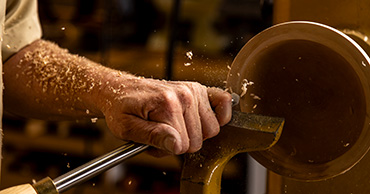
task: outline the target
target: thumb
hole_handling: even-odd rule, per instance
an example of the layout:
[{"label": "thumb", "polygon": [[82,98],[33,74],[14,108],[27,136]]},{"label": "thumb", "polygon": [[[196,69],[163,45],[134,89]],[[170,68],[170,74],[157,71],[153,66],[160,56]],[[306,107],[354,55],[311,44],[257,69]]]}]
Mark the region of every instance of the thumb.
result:
[{"label": "thumb", "polygon": [[163,123],[144,120],[136,116],[132,115],[126,115],[122,118],[123,122],[118,122],[122,125],[120,125],[116,122],[112,123],[112,127],[108,125],[114,135],[121,139],[126,140],[130,140],[135,142],[149,145],[166,151],[177,155],[182,153],[183,148],[182,147],[181,137],[178,131],[171,126],[167,124]]},{"label": "thumb", "polygon": [[[181,138],[177,131],[170,126],[166,124],[160,123],[154,123],[155,127],[154,131],[156,131],[157,135],[154,135],[153,139],[157,139],[158,140],[154,140],[155,144],[160,146],[160,148],[164,149],[172,153],[177,155],[182,153],[182,147]],[[163,140],[159,137],[164,136]]]}]

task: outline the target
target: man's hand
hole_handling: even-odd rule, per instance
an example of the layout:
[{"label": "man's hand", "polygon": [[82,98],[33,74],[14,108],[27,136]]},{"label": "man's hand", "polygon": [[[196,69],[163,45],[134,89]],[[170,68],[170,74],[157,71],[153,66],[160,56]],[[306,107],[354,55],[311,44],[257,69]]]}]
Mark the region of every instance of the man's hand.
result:
[{"label": "man's hand", "polygon": [[181,154],[189,152],[197,152],[202,146],[203,140],[213,137],[218,134],[221,126],[226,124],[231,119],[231,97],[228,93],[216,88],[207,88],[195,82],[171,82],[148,79],[133,78],[122,82],[112,83],[109,90],[102,93],[106,100],[103,103],[102,109],[106,119],[108,126],[115,135],[120,138],[150,145],[174,154]]}]

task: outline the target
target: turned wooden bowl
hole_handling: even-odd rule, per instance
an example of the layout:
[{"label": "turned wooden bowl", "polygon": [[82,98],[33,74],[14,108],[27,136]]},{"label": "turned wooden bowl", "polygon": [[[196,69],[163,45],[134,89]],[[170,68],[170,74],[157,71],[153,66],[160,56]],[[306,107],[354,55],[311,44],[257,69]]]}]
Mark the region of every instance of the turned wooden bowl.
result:
[{"label": "turned wooden bowl", "polygon": [[340,31],[326,25],[310,22],[296,21],[276,25],[260,33],[251,39],[241,50],[236,57],[228,74],[227,87],[234,92],[243,95],[240,100],[240,109],[244,112],[252,112],[260,115],[285,117],[285,125],[280,139],[276,145],[266,151],[249,153],[262,165],[278,174],[298,180],[309,181],[315,181],[330,178],[346,172],[358,162],[368,151],[370,144],[370,113],[370,75],[369,56],[354,40]]}]

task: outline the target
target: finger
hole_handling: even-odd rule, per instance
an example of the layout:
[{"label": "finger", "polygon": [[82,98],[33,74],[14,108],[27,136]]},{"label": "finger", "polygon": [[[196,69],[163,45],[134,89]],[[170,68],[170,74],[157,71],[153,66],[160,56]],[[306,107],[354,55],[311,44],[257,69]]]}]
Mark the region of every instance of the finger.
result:
[{"label": "finger", "polygon": [[232,98],[230,94],[218,88],[217,88],[211,87],[213,88],[208,88],[208,92],[209,100],[214,111],[215,111],[217,119],[220,125],[221,126],[225,125],[231,120],[232,112]]},{"label": "finger", "polygon": [[199,99],[200,97],[199,112],[201,120],[201,123],[203,131],[203,139],[207,139],[215,136],[219,133],[220,127],[220,126],[214,112],[213,111],[210,105],[208,98],[207,90],[204,86],[200,92]]},{"label": "finger", "polygon": [[[167,124],[144,120],[140,118],[133,115],[126,115],[122,118],[122,122],[113,122],[116,123],[125,123],[128,125],[116,125],[112,123],[106,123],[113,133],[119,138],[125,140],[131,140],[135,142],[146,144],[169,152],[175,154],[181,154],[183,149],[182,139],[179,133],[176,129],[171,126]],[[108,125],[113,125],[112,127]]]},{"label": "finger", "polygon": [[[157,135],[162,134],[167,136],[162,140],[163,147],[164,147],[169,151],[177,155],[185,153],[189,148],[190,147],[190,143],[187,131],[186,132],[185,122],[182,114],[178,114],[169,116],[167,121],[163,120],[160,122],[154,121],[155,127],[153,131],[152,129],[151,140],[155,140]],[[161,144],[161,142],[158,142],[158,144]]]},{"label": "finger", "polygon": [[[166,125],[166,126],[171,128],[171,130],[175,130],[179,135],[180,142],[181,142],[180,146],[178,150],[176,150],[175,154],[181,154],[186,153],[190,146],[190,142],[187,130],[186,122],[184,119],[183,112],[183,108],[181,107],[181,103],[177,102],[178,100],[177,98],[176,101],[171,104],[173,105],[168,105],[167,107],[162,109],[158,108],[152,111],[148,114],[148,120],[161,124]],[[172,141],[168,140],[166,141],[170,142]]]},{"label": "finger", "polygon": [[186,106],[184,109],[184,119],[186,127],[189,140],[189,148],[186,152],[192,153],[198,151],[202,146],[203,139],[202,128],[199,112],[198,107],[198,101],[196,97],[192,94],[188,88],[189,92],[187,98],[182,100],[184,106]]}]

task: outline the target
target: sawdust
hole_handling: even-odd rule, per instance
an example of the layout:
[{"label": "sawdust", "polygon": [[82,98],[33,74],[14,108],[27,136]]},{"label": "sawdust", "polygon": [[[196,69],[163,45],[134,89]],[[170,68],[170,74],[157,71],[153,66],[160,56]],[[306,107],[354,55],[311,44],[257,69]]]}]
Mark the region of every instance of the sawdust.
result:
[{"label": "sawdust", "polygon": [[24,75],[33,77],[27,86],[31,87],[36,84],[42,88],[42,93],[51,92],[63,96],[70,96],[82,91],[89,92],[95,87],[93,76],[87,76],[86,72],[98,72],[93,70],[93,69],[97,68],[88,62],[86,65],[79,65],[89,60],[77,55],[70,54],[68,50],[59,48],[57,45],[46,41],[40,41],[39,46],[35,49],[26,53],[20,63],[27,62],[31,64],[21,73]]},{"label": "sawdust", "polygon": [[[74,110],[75,103],[82,103],[81,95],[84,94],[85,96],[95,90],[107,89],[118,97],[115,98],[121,98],[126,94],[123,90],[126,86],[123,84],[112,84],[108,81],[104,81],[107,75],[112,76],[111,82],[118,81],[120,77],[130,75],[126,73],[116,70],[106,68],[78,55],[72,54],[66,49],[61,48],[52,42],[42,40],[37,43],[38,44],[35,49],[26,52],[16,67],[20,68],[24,67],[23,63],[28,63],[27,67],[23,69],[19,75],[15,77],[24,76],[28,76],[29,78],[26,87],[33,88],[40,88],[42,93],[55,95],[55,101],[61,101],[72,106],[63,108]],[[83,109],[82,111],[86,110],[86,115],[92,114],[90,110]],[[108,106],[112,106],[112,102],[107,100],[106,102]],[[143,78],[131,76],[137,80],[142,79]],[[58,113],[62,113],[62,109],[58,109]],[[35,100],[40,104],[40,99]]]}]

